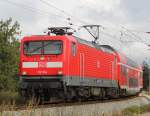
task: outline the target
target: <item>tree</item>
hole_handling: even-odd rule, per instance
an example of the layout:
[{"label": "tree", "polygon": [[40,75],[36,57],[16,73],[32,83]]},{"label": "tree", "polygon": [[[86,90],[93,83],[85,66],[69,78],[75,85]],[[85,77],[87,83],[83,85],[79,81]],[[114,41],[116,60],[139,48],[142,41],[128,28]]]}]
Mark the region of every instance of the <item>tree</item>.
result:
[{"label": "tree", "polygon": [[150,85],[149,87],[150,83],[150,69],[148,64],[144,61],[143,64],[143,89],[147,91],[150,91]]},{"label": "tree", "polygon": [[20,32],[20,26],[17,21],[15,22],[12,21],[12,18],[9,18],[9,19],[5,21],[1,20],[0,23],[0,91],[3,90],[15,90],[16,88],[17,78],[16,78],[18,70],[19,54],[19,43],[16,38],[16,37]]}]

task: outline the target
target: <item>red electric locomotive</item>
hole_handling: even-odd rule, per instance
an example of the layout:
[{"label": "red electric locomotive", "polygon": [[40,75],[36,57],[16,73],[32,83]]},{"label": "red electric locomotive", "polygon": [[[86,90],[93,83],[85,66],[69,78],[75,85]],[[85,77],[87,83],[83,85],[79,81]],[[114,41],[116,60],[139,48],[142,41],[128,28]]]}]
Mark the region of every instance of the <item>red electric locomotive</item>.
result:
[{"label": "red electric locomotive", "polygon": [[66,32],[64,28],[52,28],[51,33],[55,33],[57,35],[38,35],[25,37],[21,40],[20,63],[20,89],[23,96],[27,98],[32,96],[49,101],[56,98],[63,99],[69,99],[77,98],[81,99],[88,98],[93,98],[116,97],[126,95],[137,94],[141,89],[143,84],[142,81],[142,71],[141,67],[131,60],[117,52],[117,51],[110,46],[106,45],[98,45],[91,42],[86,41],[72,35],[72,33]]}]

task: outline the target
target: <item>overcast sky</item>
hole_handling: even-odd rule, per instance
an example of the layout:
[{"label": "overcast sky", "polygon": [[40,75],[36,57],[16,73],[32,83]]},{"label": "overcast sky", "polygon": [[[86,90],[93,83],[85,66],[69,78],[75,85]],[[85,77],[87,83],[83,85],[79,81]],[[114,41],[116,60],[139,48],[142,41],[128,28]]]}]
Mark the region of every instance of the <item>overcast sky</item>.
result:
[{"label": "overcast sky", "polygon": [[[33,34],[42,34],[45,29],[50,26],[64,26],[68,25],[67,18],[71,18],[71,22],[76,26],[87,24],[100,24],[104,26],[104,29],[101,29],[101,39],[100,44],[109,44],[119,49],[130,57],[132,57],[137,60],[141,62],[145,57],[150,56],[150,54],[147,49],[149,49],[145,44],[141,43],[136,43],[142,41],[145,43],[150,43],[150,36],[144,33],[150,31],[150,12],[149,14],[150,9],[149,4],[150,6],[150,0],[0,0],[0,19],[7,19],[11,17],[16,20],[20,23],[22,32],[22,36]],[[86,38],[84,36],[82,37],[90,41],[90,38]],[[124,35],[121,36],[121,31]],[[131,41],[138,41],[135,43]],[[121,41],[120,40],[121,37]]]}]

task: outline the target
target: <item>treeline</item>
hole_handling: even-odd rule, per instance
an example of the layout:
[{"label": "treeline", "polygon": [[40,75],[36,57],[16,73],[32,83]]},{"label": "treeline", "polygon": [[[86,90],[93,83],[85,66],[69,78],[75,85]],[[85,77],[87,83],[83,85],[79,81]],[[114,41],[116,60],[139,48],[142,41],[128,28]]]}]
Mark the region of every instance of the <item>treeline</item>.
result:
[{"label": "treeline", "polygon": [[16,91],[17,89],[17,79],[18,81],[17,75],[18,71],[19,55],[19,43],[17,39],[16,38],[17,36],[20,32],[20,26],[18,22],[17,21],[15,22],[12,21],[12,18],[9,18],[9,19],[5,21],[1,20],[0,23],[0,91]]},{"label": "treeline", "polygon": [[143,65],[143,90],[150,92],[150,65],[149,67],[148,63],[144,62]]}]

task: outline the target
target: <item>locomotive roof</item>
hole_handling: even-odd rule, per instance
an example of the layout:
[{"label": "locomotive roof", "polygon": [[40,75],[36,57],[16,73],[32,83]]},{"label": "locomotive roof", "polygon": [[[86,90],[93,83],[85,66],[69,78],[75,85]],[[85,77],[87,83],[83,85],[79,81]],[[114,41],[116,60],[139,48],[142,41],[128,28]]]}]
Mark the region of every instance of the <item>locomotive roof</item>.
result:
[{"label": "locomotive roof", "polygon": [[[96,50],[100,50],[104,52],[112,54],[116,54],[120,60],[120,62],[125,63],[128,65],[136,68],[140,66],[134,61],[130,58],[129,58],[121,53],[117,50],[112,47],[113,46],[107,45],[99,45],[86,40],[84,40],[78,37],[74,36],[72,37],[76,37],[75,38],[78,42],[89,46],[98,49]],[[30,36],[26,36],[28,37],[41,36],[46,36],[44,35],[34,35]]]},{"label": "locomotive roof", "polygon": [[92,42],[85,40],[82,39],[78,37],[74,37],[78,40],[77,41],[83,44],[87,45],[91,47],[93,47],[99,50],[103,50],[101,51],[113,54],[117,54],[121,62],[123,62],[132,67],[136,67],[135,68],[139,67],[139,64],[134,61],[130,58],[124,55],[117,50],[112,47],[113,46],[107,45],[103,45],[93,44]]},{"label": "locomotive roof", "polygon": [[99,45],[86,40],[81,39],[81,38],[73,36],[77,39],[77,41],[81,43],[89,46],[95,48],[99,50],[101,50],[108,53],[116,53],[117,51],[112,47],[108,45]]}]

